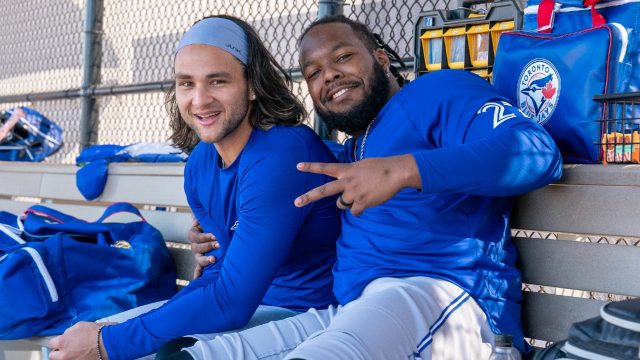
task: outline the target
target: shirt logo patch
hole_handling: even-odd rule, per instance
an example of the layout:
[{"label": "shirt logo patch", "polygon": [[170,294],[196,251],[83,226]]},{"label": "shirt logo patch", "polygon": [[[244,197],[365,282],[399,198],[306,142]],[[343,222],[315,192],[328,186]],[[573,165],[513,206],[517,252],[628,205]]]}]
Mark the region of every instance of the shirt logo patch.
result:
[{"label": "shirt logo patch", "polygon": [[230,231],[234,231],[238,228],[239,224],[239,222],[240,221],[236,220],[230,229]]},{"label": "shirt logo patch", "polygon": [[558,72],[552,63],[545,59],[539,58],[533,60],[527,64],[520,74],[518,82],[518,102],[520,110],[529,116],[535,119],[539,124],[543,125],[549,120],[557,106],[561,87],[561,80]]}]

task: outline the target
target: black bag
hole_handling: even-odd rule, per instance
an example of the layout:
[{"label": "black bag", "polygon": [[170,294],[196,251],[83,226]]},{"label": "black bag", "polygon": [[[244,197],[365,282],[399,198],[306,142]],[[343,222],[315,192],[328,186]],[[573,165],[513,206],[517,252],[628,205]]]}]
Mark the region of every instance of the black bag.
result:
[{"label": "black bag", "polygon": [[570,329],[568,339],[542,351],[535,356],[536,360],[560,359],[564,358],[573,359],[604,359],[637,360],[639,355],[640,343],[640,298],[616,302],[608,303],[601,308],[600,316],[573,324]]}]

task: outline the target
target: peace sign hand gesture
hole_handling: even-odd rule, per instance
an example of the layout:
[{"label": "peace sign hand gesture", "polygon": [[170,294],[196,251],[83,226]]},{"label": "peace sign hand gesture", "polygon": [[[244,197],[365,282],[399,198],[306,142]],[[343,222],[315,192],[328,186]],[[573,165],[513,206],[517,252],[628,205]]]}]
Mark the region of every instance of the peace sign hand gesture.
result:
[{"label": "peace sign hand gesture", "polygon": [[296,168],[301,171],[327,175],[337,179],[313,189],[295,199],[295,205],[301,207],[323,198],[337,194],[341,194],[336,203],[340,209],[349,209],[354,215],[359,216],[365,209],[376,206],[392,198],[397,192],[406,187],[421,188],[421,180],[414,157],[410,154],[381,158],[369,158],[349,164],[331,163],[299,163]]}]

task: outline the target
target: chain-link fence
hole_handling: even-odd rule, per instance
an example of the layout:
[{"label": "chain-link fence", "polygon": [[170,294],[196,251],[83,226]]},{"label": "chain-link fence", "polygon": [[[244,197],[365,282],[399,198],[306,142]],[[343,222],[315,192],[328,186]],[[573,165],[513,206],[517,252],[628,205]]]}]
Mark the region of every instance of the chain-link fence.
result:
[{"label": "chain-link fence", "polygon": [[[76,1],[54,0],[50,1],[27,0],[23,1],[0,1],[0,22],[2,26],[2,34],[0,38],[0,96],[43,92],[78,88],[82,80],[82,43],[83,5]],[[80,99],[65,99],[37,102],[16,102],[0,103],[0,109],[23,105],[34,107],[44,113],[65,129],[65,148],[49,161],[60,162],[72,162],[79,149],[79,137]]]},{"label": "chain-link fence", "polygon": [[[181,34],[198,19],[211,14],[229,14],[243,18],[254,26],[278,61],[294,75],[298,75],[296,42],[303,29],[318,17],[323,2],[339,4],[343,1],[294,1],[278,2],[263,0],[241,2],[226,0],[191,0],[178,2],[166,0],[125,0],[121,1],[98,1],[101,22],[97,81],[91,86],[104,90],[96,98],[95,117],[89,142],[123,144],[145,141],[166,141],[169,135],[168,118],[164,109],[164,96],[159,86],[154,90],[126,91],[111,95],[108,89],[131,85],[168,82],[172,75],[172,52]],[[0,38],[0,110],[22,105],[35,108],[62,126],[65,131],[65,146],[46,161],[56,163],[73,163],[81,148],[83,107],[82,90],[84,65],[83,54],[86,28],[85,19],[88,0],[23,0],[0,2],[0,21],[3,25],[3,34]],[[421,11],[448,7],[448,0],[438,0],[397,2],[383,1],[345,1],[341,9],[346,16],[360,20],[382,35],[409,65],[413,64],[414,21]],[[304,101],[311,113],[312,107],[305,84],[298,77],[294,87],[295,93]],[[406,75],[412,76],[411,68]]]}]

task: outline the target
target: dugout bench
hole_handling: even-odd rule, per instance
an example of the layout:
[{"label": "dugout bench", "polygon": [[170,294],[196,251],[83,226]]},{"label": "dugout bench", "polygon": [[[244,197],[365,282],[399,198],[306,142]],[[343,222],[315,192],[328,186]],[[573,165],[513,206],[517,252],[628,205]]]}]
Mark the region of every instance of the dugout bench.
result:
[{"label": "dugout bench", "polygon": [[[563,177],[559,182],[519,197],[515,204],[512,220],[513,235],[519,254],[519,264],[525,284],[523,294],[523,319],[526,336],[536,340],[536,346],[565,338],[571,323],[598,315],[600,306],[608,301],[640,296],[640,248],[635,245],[640,239],[640,165],[565,165]],[[161,231],[177,266],[178,286],[182,286],[191,278],[194,262],[186,237],[192,221],[183,191],[183,164],[114,163],[109,165],[109,179],[102,195],[94,201],[86,202],[75,187],[76,165],[62,165],[0,162],[0,210],[20,213],[32,204],[37,202],[88,220],[97,219],[105,206],[112,202],[127,201],[139,207],[147,220]],[[35,338],[15,341],[0,341],[0,360],[31,359],[23,351],[40,351],[47,339]]]},{"label": "dugout bench", "polygon": [[640,296],[640,195],[640,165],[564,165],[562,179],[558,182],[519,197],[516,202],[511,222],[513,239],[518,249],[519,265],[525,285],[523,293],[523,318],[525,337],[552,342],[566,338],[570,324],[599,315],[600,307],[607,302]]}]

